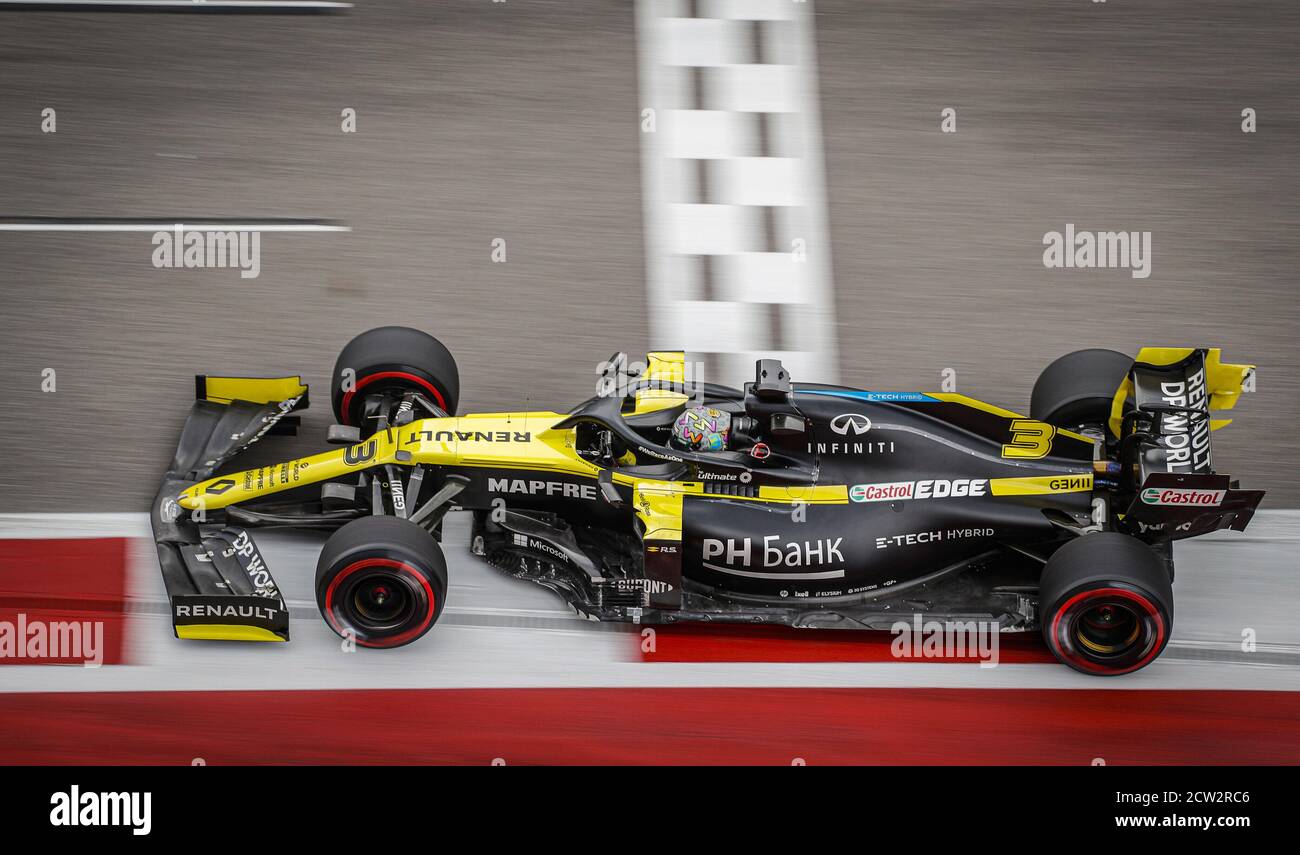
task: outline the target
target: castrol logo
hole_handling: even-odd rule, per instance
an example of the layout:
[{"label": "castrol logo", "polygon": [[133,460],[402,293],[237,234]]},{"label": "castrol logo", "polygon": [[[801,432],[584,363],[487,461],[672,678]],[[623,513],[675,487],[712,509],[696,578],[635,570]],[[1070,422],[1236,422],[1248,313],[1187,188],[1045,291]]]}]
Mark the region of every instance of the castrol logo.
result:
[{"label": "castrol logo", "polygon": [[851,501],[862,502],[889,501],[893,500],[910,499],[914,497],[915,482],[903,482],[853,485],[850,490]]},{"label": "castrol logo", "polygon": [[855,502],[868,502],[916,499],[975,497],[984,496],[988,482],[984,479],[959,479],[955,480],[929,479],[930,480],[853,485],[849,491],[849,498]]},{"label": "castrol logo", "polygon": [[1141,498],[1144,503],[1152,505],[1185,506],[1218,506],[1222,504],[1226,494],[1226,490],[1206,490],[1183,488],[1147,488],[1142,491]]}]

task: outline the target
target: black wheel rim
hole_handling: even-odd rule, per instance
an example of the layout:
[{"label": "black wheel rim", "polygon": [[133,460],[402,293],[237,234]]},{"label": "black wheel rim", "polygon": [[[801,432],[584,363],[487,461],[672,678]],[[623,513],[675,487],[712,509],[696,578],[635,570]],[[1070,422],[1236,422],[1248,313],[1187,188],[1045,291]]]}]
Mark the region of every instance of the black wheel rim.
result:
[{"label": "black wheel rim", "polygon": [[414,604],[412,596],[402,581],[388,574],[378,574],[357,581],[351,592],[351,602],[358,623],[372,629],[388,628],[402,624],[409,616]]},{"label": "black wheel rim", "polygon": [[346,622],[352,625],[364,637],[383,637],[401,630],[413,621],[424,600],[403,575],[384,572],[375,572],[350,580],[338,599]]},{"label": "black wheel rim", "polygon": [[1141,619],[1135,611],[1123,603],[1105,602],[1086,609],[1079,616],[1074,625],[1075,640],[1081,649],[1096,657],[1110,657],[1121,656],[1130,651],[1139,640],[1142,633]]},{"label": "black wheel rim", "polygon": [[1141,592],[1117,585],[1078,592],[1058,607],[1052,620],[1050,638],[1058,653],[1066,662],[1081,670],[1103,674],[1127,673],[1148,664],[1161,649],[1168,633],[1167,619],[1148,596]]}]

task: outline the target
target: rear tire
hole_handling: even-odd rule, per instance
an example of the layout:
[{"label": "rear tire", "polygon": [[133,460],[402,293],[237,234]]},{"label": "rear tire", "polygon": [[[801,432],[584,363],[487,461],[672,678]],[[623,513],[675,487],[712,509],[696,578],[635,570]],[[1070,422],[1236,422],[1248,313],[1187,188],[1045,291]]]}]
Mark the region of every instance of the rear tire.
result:
[{"label": "rear tire", "polygon": [[406,327],[391,326],[373,329],[358,335],[343,348],[336,362],[331,380],[331,397],[335,415],[340,424],[361,426],[364,397],[370,393],[387,391],[420,393],[449,414],[455,414],[459,393],[459,375],[456,363],[449,350],[438,340],[422,331]]},{"label": "rear tire", "polygon": [[1057,359],[1041,372],[1031,392],[1030,416],[1034,419],[1068,429],[1084,425],[1107,425],[1110,416],[1113,398],[1132,366],[1132,358],[1116,351],[1101,349],[1090,349],[1069,353]]},{"label": "rear tire", "polygon": [[316,573],[316,596],[319,609],[327,624],[343,638],[353,638],[360,647],[389,648],[409,644],[427,633],[440,615],[445,601],[448,581],[446,563],[439,544],[427,530],[407,520],[386,516],[366,516],[345,524],[330,537],[321,552]]},{"label": "rear tire", "polygon": [[1146,666],[1158,656],[1170,639],[1173,613],[1172,584],[1163,561],[1150,547],[1131,536],[1115,532],[1101,532],[1080,536],[1059,548],[1046,563],[1040,581],[1040,612],[1044,639],[1058,661],[1083,673],[1108,676],[1130,673]]}]

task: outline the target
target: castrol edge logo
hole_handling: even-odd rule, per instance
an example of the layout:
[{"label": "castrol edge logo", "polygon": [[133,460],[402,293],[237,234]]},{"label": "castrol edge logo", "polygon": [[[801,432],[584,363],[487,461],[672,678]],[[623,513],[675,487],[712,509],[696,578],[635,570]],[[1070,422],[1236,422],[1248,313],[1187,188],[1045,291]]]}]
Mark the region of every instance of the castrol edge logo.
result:
[{"label": "castrol edge logo", "polygon": [[1218,506],[1222,504],[1226,494],[1226,490],[1207,490],[1184,488],[1162,488],[1153,487],[1142,490],[1141,498],[1144,503],[1152,505],[1195,506]]},{"label": "castrol edge logo", "polygon": [[849,491],[849,498],[855,502],[868,502],[957,497],[974,497],[986,495],[987,479],[959,479],[955,480],[933,479],[929,480],[853,485]]}]

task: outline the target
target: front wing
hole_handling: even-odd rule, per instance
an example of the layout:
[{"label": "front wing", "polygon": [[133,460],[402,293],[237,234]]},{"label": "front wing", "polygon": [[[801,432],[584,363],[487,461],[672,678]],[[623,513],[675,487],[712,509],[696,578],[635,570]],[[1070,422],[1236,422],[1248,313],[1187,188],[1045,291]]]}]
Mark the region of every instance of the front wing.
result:
[{"label": "front wing", "polygon": [[294,431],[298,419],[287,414],[306,407],[308,390],[298,377],[270,378],[196,377],[196,401],[183,429],[177,449],[151,510],[151,521],[177,638],[285,641],[290,637],[287,606],[249,532],[239,527],[227,527],[206,534],[202,531],[203,509],[187,514],[174,500],[181,491],[212,476],[217,469],[265,435]]}]

